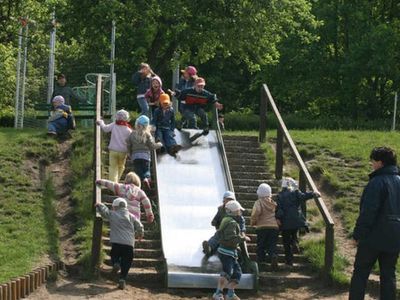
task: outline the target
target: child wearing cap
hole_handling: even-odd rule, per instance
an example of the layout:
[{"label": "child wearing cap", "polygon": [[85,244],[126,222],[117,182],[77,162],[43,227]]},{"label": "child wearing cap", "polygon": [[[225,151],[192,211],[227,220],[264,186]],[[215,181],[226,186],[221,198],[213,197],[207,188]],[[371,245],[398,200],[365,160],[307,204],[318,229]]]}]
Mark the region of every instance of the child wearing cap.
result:
[{"label": "child wearing cap", "polygon": [[275,216],[275,212],[277,205],[272,199],[271,188],[268,184],[263,183],[258,186],[257,193],[258,199],[254,204],[251,215],[250,225],[256,227],[257,241],[257,261],[260,263],[265,261],[265,254],[267,252],[271,262],[272,269],[275,270],[278,266],[278,258],[276,252],[276,248],[279,232],[278,225]]},{"label": "child wearing cap", "polygon": [[239,219],[244,210],[241,206],[240,203],[235,200],[230,200],[225,205],[226,215],[223,219],[218,230],[219,245],[218,250],[218,255],[222,264],[222,271],[218,283],[217,289],[213,295],[213,299],[220,300],[224,300],[223,293],[224,288],[227,288],[228,290],[225,300],[240,299],[235,293],[235,288],[239,283],[242,273],[240,265],[238,261],[237,248],[239,244],[245,241],[251,240],[241,232],[239,224]]},{"label": "child wearing cap", "polygon": [[159,76],[155,76],[151,78],[151,84],[150,88],[146,91],[145,96],[151,111],[151,117],[153,117],[155,109],[160,106],[159,105],[159,101],[160,95],[164,93],[164,92],[162,88],[162,82],[160,77]]},{"label": "child wearing cap", "polygon": [[58,134],[63,134],[67,133],[69,129],[75,129],[75,122],[74,118],[72,114],[71,106],[65,104],[64,98],[59,95],[52,98],[52,107],[48,121],[48,136],[54,136]]},{"label": "child wearing cap", "polygon": [[216,95],[211,93],[204,89],[205,83],[205,78],[198,77],[195,81],[194,87],[182,91],[178,98],[184,106],[183,111],[183,115],[188,122],[188,128],[192,128],[197,129],[197,125],[196,116],[200,117],[202,123],[202,127],[205,135],[208,134],[208,118],[207,114],[205,110],[208,104],[212,104],[219,110],[223,109],[223,105],[217,101]]},{"label": "child wearing cap", "polygon": [[126,199],[120,198],[116,198],[111,205],[113,210],[109,210],[103,203],[96,203],[96,208],[103,218],[109,220],[110,226],[111,258],[111,262],[113,266],[113,272],[117,273],[120,269],[120,275],[118,285],[120,289],[124,289],[126,285],[126,279],[132,264],[135,239],[135,233],[136,231],[139,242],[143,237],[144,232],[142,223],[138,219],[128,212]]},{"label": "child wearing cap", "polygon": [[151,187],[151,176],[150,169],[151,155],[150,150],[158,149],[162,147],[162,143],[156,143],[150,131],[150,121],[148,117],[144,115],[140,115],[136,120],[135,124],[135,128],[130,135],[127,140],[127,144],[128,152],[130,155],[132,161],[133,159],[134,169],[135,173],[138,174],[143,183],[150,189]]},{"label": "child wearing cap", "polygon": [[101,127],[104,132],[111,132],[110,142],[108,147],[109,151],[109,179],[115,182],[119,182],[119,180],[122,175],[125,168],[126,159],[128,151],[126,141],[132,131],[131,126],[129,122],[129,113],[124,110],[119,110],[115,116],[115,121],[107,125],[101,120],[96,121],[96,124]]},{"label": "child wearing cap", "polygon": [[162,143],[168,153],[172,156],[176,156],[176,154],[182,147],[178,145],[174,137],[175,135],[174,131],[175,129],[175,113],[171,105],[170,98],[168,94],[161,94],[159,99],[160,107],[155,110],[153,118],[151,122],[154,127],[156,127],[156,131],[155,133],[156,139]]},{"label": "child wearing cap", "polygon": [[298,190],[296,181],[291,178],[284,178],[281,185],[282,189],[277,196],[276,218],[282,232],[282,236],[285,254],[286,265],[293,265],[293,252],[298,252],[297,232],[301,228],[308,230],[308,225],[301,209],[302,204],[306,201],[315,197],[320,197],[319,192],[308,192],[304,193]]},{"label": "child wearing cap", "polygon": [[132,79],[133,84],[136,86],[137,90],[137,101],[139,106],[141,110],[141,115],[146,115],[148,114],[149,106],[145,96],[146,91],[151,87],[151,80],[152,76],[156,76],[155,75],[151,68],[149,64],[145,63],[141,63],[139,67],[139,70],[133,74]]},{"label": "child wearing cap", "polygon": [[[217,231],[208,241],[203,241],[202,245],[203,251],[207,257],[209,257],[214,254],[217,250],[219,245],[218,236],[217,232],[223,219],[226,215],[225,207],[226,203],[232,200],[236,200],[234,193],[230,191],[226,191],[223,196],[223,205],[219,206],[216,214],[212,220],[211,225],[215,227]],[[245,233],[246,230],[244,217],[242,215],[238,217],[238,221],[241,233]]]},{"label": "child wearing cap", "polygon": [[141,205],[142,203],[145,210],[146,218],[148,223],[152,223],[154,220],[154,215],[152,210],[151,203],[145,192],[141,188],[141,182],[139,177],[134,172],[130,172],[126,175],[124,184],[116,183],[108,180],[102,179],[96,181],[96,185],[101,187],[105,187],[113,192],[114,194],[127,200],[128,208],[129,212],[135,216],[136,218],[140,220],[141,210]]}]

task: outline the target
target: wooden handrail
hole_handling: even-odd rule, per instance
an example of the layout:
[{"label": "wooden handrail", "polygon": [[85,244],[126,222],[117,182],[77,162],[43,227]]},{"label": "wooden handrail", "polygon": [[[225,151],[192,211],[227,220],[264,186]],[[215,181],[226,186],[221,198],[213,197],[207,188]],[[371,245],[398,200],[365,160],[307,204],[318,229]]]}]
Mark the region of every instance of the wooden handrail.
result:
[{"label": "wooden handrail", "polygon": [[[94,207],[96,203],[101,203],[101,188],[94,184],[93,202],[94,214],[94,220],[92,236],[92,249],[91,266],[91,270],[93,273],[99,268],[100,264],[101,253],[102,245],[102,220],[101,216],[97,213]],[[102,151],[101,147],[102,143],[101,138],[101,128],[95,123],[102,118],[102,111],[101,107],[102,103],[102,87],[103,81],[102,74],[97,75],[96,92],[96,111],[94,128],[95,132],[94,140],[95,144],[94,151],[94,168],[95,166],[94,179],[95,181],[101,179],[101,155]]]},{"label": "wooden handrail", "polygon": [[[267,123],[267,108],[269,104],[278,121],[277,135],[276,152],[276,158],[275,173],[276,179],[281,179],[283,174],[283,143],[285,138],[299,168],[300,176],[299,184],[300,189],[304,189],[308,185],[314,192],[318,191],[316,186],[305,164],[298,151],[278,109],[267,85],[263,83],[261,91],[260,114],[260,122],[259,141],[262,143],[266,141]],[[325,270],[328,274],[332,269],[333,265],[334,247],[334,222],[324,202],[321,197],[314,197],[316,204],[325,222]]]}]

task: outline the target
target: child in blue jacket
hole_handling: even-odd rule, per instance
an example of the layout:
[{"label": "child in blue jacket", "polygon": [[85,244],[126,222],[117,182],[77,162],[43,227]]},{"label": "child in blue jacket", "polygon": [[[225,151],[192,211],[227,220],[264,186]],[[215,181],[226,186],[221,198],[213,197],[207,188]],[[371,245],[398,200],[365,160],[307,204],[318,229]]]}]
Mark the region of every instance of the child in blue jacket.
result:
[{"label": "child in blue jacket", "polygon": [[170,98],[168,94],[161,94],[159,98],[160,107],[159,107],[154,111],[154,115],[151,124],[156,127],[156,133],[155,131],[156,141],[163,143],[163,149],[167,151],[170,155],[175,157],[177,152],[183,147],[179,146],[174,138],[175,134],[174,132],[175,128],[175,113],[171,105]]},{"label": "child in blue jacket", "polygon": [[69,105],[65,105],[65,101],[62,96],[58,95],[52,99],[52,110],[50,111],[50,115],[48,121],[48,136],[54,136],[67,133],[69,129],[75,129],[75,121],[73,117],[71,108]]},{"label": "child in blue jacket", "polygon": [[308,192],[304,193],[298,190],[296,182],[291,178],[286,178],[282,180],[282,189],[277,196],[276,218],[281,229],[285,255],[286,265],[293,265],[293,250],[298,251],[298,247],[297,234],[299,229],[302,228],[308,229],[308,225],[301,209],[301,205],[306,201],[315,197],[320,197],[320,193]]}]

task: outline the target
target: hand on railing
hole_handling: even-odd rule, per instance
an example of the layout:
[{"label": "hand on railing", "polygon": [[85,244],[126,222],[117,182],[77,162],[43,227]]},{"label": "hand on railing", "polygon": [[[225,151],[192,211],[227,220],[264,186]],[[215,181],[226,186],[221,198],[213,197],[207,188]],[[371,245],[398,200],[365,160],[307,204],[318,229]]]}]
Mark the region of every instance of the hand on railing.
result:
[{"label": "hand on railing", "polygon": [[146,215],[146,219],[149,224],[153,222],[154,220],[154,215],[152,214],[147,216]]},{"label": "hand on railing", "polygon": [[137,240],[140,242],[144,237],[144,234],[141,234],[137,236]]},{"label": "hand on railing", "polygon": [[223,104],[219,103],[220,102],[215,102],[214,106],[215,104],[215,106],[218,110],[222,110],[223,108]]}]

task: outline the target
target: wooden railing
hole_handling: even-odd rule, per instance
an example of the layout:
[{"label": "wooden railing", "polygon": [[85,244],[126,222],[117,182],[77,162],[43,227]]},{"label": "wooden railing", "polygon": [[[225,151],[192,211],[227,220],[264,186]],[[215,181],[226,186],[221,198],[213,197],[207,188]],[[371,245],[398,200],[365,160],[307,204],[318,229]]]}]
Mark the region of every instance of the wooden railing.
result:
[{"label": "wooden railing", "polygon": [[[101,216],[96,212],[95,208],[95,204],[101,202],[101,188],[94,184],[93,201],[94,220],[92,236],[92,249],[91,266],[91,270],[93,273],[100,268],[100,264],[102,244],[102,224],[103,224]],[[102,169],[101,160],[102,147],[101,132],[101,128],[97,126],[95,121],[94,128],[95,131],[94,140],[95,145],[94,150],[94,168],[95,166],[94,179],[95,181],[101,179],[101,167]],[[102,116],[102,89],[103,79],[100,73],[97,78],[96,89],[96,121],[100,120]]]},{"label": "wooden railing", "polygon": [[[267,124],[267,108],[270,107],[278,122],[276,146],[276,152],[275,175],[276,179],[282,179],[283,171],[283,151],[284,141],[285,139],[299,169],[299,186],[300,190],[305,191],[306,187],[310,187],[312,191],[317,191],[317,188],[311,176],[292,139],[279,111],[267,85],[263,84],[261,91],[260,112],[259,142],[262,143],[266,142]],[[334,249],[334,222],[324,202],[321,197],[314,197],[316,204],[324,220],[325,226],[325,250],[324,267],[326,274],[330,273],[333,267]]]}]

